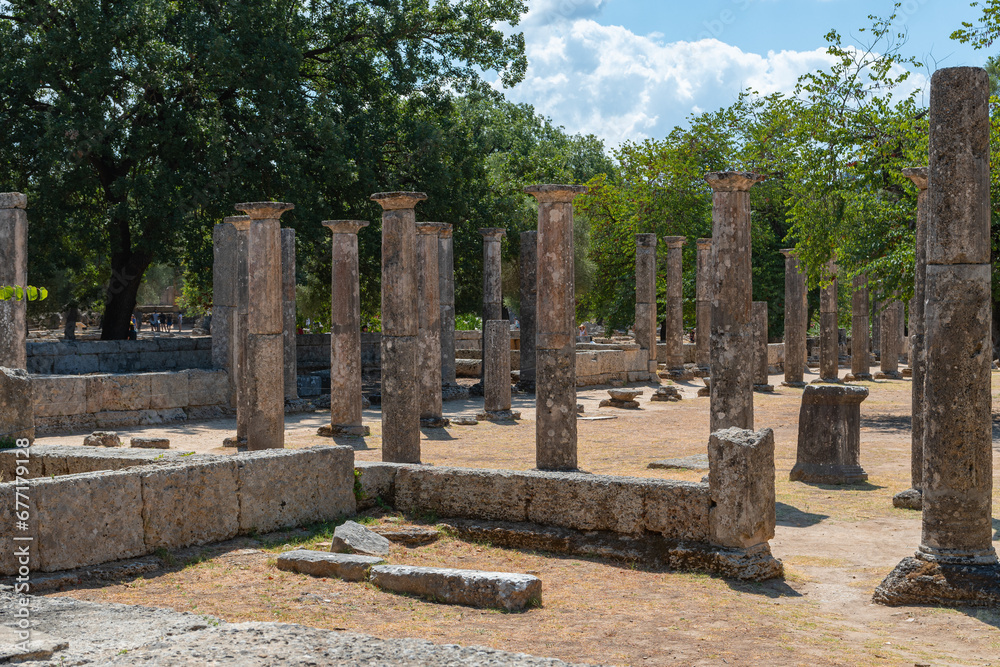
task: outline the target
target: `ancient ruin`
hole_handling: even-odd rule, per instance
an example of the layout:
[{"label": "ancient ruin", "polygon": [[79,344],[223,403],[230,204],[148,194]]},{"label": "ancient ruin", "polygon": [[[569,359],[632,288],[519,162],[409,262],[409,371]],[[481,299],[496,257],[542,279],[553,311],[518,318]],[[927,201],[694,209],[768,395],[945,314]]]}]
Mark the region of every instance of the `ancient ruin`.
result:
[{"label": "ancient ruin", "polygon": [[438,267],[441,331],[440,335],[441,355],[441,377],[443,386],[450,388],[457,387],[455,360],[455,303],[453,229],[451,224],[443,223],[438,232]]},{"label": "ancient ruin", "polygon": [[900,333],[902,303],[897,300],[892,300],[884,305],[880,316],[881,322],[880,371],[875,374],[875,379],[902,379],[902,374],[898,371],[899,366],[900,344],[901,340]]},{"label": "ancient ruin", "polygon": [[417,369],[419,385],[420,421],[422,427],[441,428],[449,423],[443,416],[442,407],[441,319],[439,265],[439,246],[440,234],[446,223],[421,222],[417,224],[416,251],[416,266],[418,310],[418,356]]},{"label": "ancient ruin", "polygon": [[799,418],[796,462],[789,475],[791,481],[825,484],[852,484],[866,481],[868,476],[860,465],[860,404],[870,395],[866,387],[811,385],[805,388]]},{"label": "ancient ruin", "polygon": [[497,421],[519,419],[521,414],[511,411],[510,333],[510,323],[506,320],[492,320],[485,323],[484,330],[486,346],[483,352],[484,412],[478,414],[476,418]]},{"label": "ancient ruin", "polygon": [[785,258],[785,299],[784,322],[784,377],[783,386],[796,387],[805,387],[804,376],[807,352],[806,343],[808,324],[806,278],[794,249],[784,249],[780,251]]},{"label": "ancient ruin", "polygon": [[868,280],[866,275],[862,274],[853,277],[852,309],[851,372],[844,380],[857,381],[869,381],[873,379],[870,370],[870,354],[869,299]]},{"label": "ancient ruin", "polygon": [[696,365],[702,374],[710,372],[710,351],[712,306],[711,293],[713,267],[711,258],[712,244],[712,239],[708,238],[697,239],[696,309]]},{"label": "ancient ruin", "polygon": [[[24,194],[14,192],[0,193],[0,287],[27,287],[28,248],[27,198]],[[26,337],[27,331],[26,315],[27,305],[26,298],[6,300],[0,300],[0,367],[15,369],[27,369]]]},{"label": "ancient ruin", "polygon": [[768,303],[755,301],[752,305],[753,350],[754,348],[753,366],[754,370],[753,387],[754,391],[768,393],[774,390],[773,385],[769,384],[768,361]]},{"label": "ancient ruin", "polygon": [[663,239],[666,249],[665,275],[666,293],[665,319],[666,331],[664,364],[669,375],[680,380],[687,376],[684,368],[683,337],[683,248],[687,238],[680,236],[670,236]]},{"label": "ancient ruin", "polygon": [[824,268],[823,278],[825,283],[821,292],[819,373],[820,377],[816,382],[836,383],[840,382],[839,375],[838,312],[838,294],[837,267],[834,260],[830,259]]},{"label": "ancient ruin", "polygon": [[534,394],[536,378],[536,344],[537,310],[537,232],[532,230],[520,233],[519,285],[520,289],[520,349],[518,390]]},{"label": "ancient ruin", "polygon": [[[657,370],[657,336],[656,269],[656,234],[635,234],[636,251],[635,265],[636,302],[635,309],[635,340],[648,356],[650,372],[655,374]],[[668,356],[670,353],[670,345],[668,341]],[[668,320],[671,312],[668,305]],[[680,345],[679,339],[676,345]]]}]

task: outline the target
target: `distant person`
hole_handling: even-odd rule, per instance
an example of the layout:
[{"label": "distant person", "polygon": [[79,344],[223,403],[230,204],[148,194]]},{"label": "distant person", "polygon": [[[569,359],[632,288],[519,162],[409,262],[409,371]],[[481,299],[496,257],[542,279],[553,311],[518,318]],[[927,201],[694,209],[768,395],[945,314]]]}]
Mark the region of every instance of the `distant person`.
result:
[{"label": "distant person", "polygon": [[135,325],[134,317],[130,324],[130,328],[128,332],[127,339],[130,340],[137,340],[137,333]]},{"label": "distant person", "polygon": [[177,320],[177,331],[180,332],[183,330],[183,315],[182,313],[178,313]]}]

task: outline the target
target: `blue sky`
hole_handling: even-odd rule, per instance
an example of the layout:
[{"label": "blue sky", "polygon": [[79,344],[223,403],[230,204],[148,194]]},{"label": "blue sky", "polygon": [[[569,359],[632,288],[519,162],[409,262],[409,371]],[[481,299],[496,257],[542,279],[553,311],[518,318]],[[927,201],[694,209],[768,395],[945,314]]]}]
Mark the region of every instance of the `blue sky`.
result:
[{"label": "blue sky", "polygon": [[[569,131],[597,134],[612,148],[624,141],[663,137],[692,112],[715,109],[732,103],[741,89],[749,86],[761,92],[791,91],[799,75],[827,65],[824,35],[834,27],[849,45],[858,28],[869,26],[868,14],[888,15],[893,8],[890,0],[688,0],[684,2],[640,0],[529,0],[530,10],[517,29],[524,32],[530,67],[524,82],[505,92],[510,100],[529,103]],[[963,20],[976,22],[980,12],[965,0],[906,0],[900,10],[899,28],[905,28],[909,36],[903,52],[923,60],[927,69],[915,72],[910,85],[924,89],[930,71],[939,67],[983,64],[992,51],[977,51],[948,38]]]}]

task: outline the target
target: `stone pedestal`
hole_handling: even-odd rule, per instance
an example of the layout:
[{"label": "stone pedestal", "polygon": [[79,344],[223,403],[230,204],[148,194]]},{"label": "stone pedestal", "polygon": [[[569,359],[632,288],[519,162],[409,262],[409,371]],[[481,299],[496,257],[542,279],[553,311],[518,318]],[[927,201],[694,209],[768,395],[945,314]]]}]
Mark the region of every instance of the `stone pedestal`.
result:
[{"label": "stone pedestal", "polygon": [[[502,228],[483,228],[478,231],[483,237],[483,303],[482,318],[484,330],[486,321],[502,319],[502,279],[501,248],[502,240],[506,235],[506,230]],[[482,349],[485,349],[485,330],[482,339]]]},{"label": "stone pedestal", "polygon": [[531,393],[535,393],[536,371],[536,361],[537,283],[537,231],[527,231],[520,234],[519,286],[520,290],[520,365],[518,390]]},{"label": "stone pedestal", "polygon": [[683,247],[687,237],[671,236],[663,239],[666,246],[666,264],[665,268],[666,290],[665,318],[666,326],[666,333],[664,363],[670,376],[677,378],[685,377],[683,345]]},{"label": "stone pedestal", "polygon": [[870,372],[869,333],[869,297],[867,276],[863,274],[853,277],[852,312],[851,371],[850,381],[869,381],[873,379]]},{"label": "stone pedestal", "polygon": [[510,335],[510,325],[508,320],[492,320],[486,322],[484,326],[486,346],[483,359],[484,393],[484,412],[477,415],[478,419],[501,421],[520,418],[520,414],[511,411]]},{"label": "stone pedestal", "polygon": [[282,245],[279,219],[282,213],[295,207],[291,204],[275,202],[238,203],[235,207],[250,216],[247,246],[248,296],[247,341],[244,373],[249,412],[247,421],[246,446],[250,451],[284,447],[284,375]]},{"label": "stone pedestal", "polygon": [[806,277],[794,249],[784,249],[780,251],[785,258],[785,290],[784,335],[785,352],[784,359],[784,377],[783,386],[796,387],[800,388],[806,386],[804,379],[807,355],[807,343],[808,315]]},{"label": "stone pedestal", "polygon": [[696,309],[696,364],[701,372],[710,372],[710,359],[711,319],[712,306],[711,295],[712,271],[711,255],[712,239],[708,238],[697,239]]},{"label": "stone pedestal", "polygon": [[926,352],[922,535],[915,557],[904,559],[875,591],[873,601],[884,604],[995,605],[1000,604],[1000,569],[992,543],[991,301],[990,233],[989,79],[984,69],[961,67],[936,70],[931,80],[928,212],[926,228],[925,338]]},{"label": "stone pedestal", "polygon": [[824,268],[823,281],[828,284],[821,289],[820,328],[820,377],[816,382],[831,383],[839,383],[839,347],[837,266],[832,258]]},{"label": "stone pedestal", "polygon": [[[0,193],[0,287],[27,287],[27,243],[28,227],[26,211],[27,197],[20,192]],[[0,368],[27,369],[27,354],[26,341],[27,331],[26,316],[27,298],[0,301]]]},{"label": "stone pedestal", "polygon": [[538,243],[536,365],[536,464],[539,469],[556,470],[571,470],[577,468],[575,283],[572,202],[575,197],[588,191],[586,187],[577,185],[534,185],[524,189],[538,200]]},{"label": "stone pedestal", "polygon": [[331,321],[331,347],[330,392],[331,416],[330,424],[319,427],[318,435],[330,437],[340,435],[369,436],[369,428],[362,423],[363,406],[360,319],[360,290],[358,232],[369,225],[368,221],[348,220],[329,220],[322,223],[332,234]]},{"label": "stone pedestal", "polygon": [[790,480],[824,484],[852,484],[866,481],[868,476],[859,464],[860,442],[860,405],[870,394],[866,387],[844,386],[810,385],[804,390],[800,411],[796,462],[789,476]]},{"label": "stone pedestal", "polygon": [[296,348],[297,334],[296,311],[296,262],[295,229],[281,229],[282,270],[282,302],[283,324],[284,374],[284,392],[286,401],[298,401],[297,382],[297,363]]},{"label": "stone pedestal", "polygon": [[453,233],[452,224],[443,224],[438,233],[438,264],[441,334],[441,373],[443,386],[453,387],[457,385],[455,357],[455,305]]},{"label": "stone pedestal", "polygon": [[902,374],[898,371],[900,348],[899,325],[900,301],[893,300],[885,306],[880,316],[881,322],[882,345],[880,351],[880,371],[874,376],[878,379],[902,379]]},{"label": "stone pedestal", "polygon": [[757,174],[741,172],[712,172],[705,177],[713,191],[713,226],[712,265],[715,269],[711,294],[713,301],[711,334],[710,432],[730,428],[753,429],[753,346],[751,324],[751,294],[752,288],[749,188],[764,178]]},{"label": "stone pedestal", "polygon": [[418,313],[418,370],[420,413],[421,427],[440,428],[448,425],[448,420],[443,417],[442,404],[441,332],[440,309],[439,253],[439,236],[445,224],[430,222],[417,223],[416,258]]},{"label": "stone pedestal", "polygon": [[382,413],[382,461],[398,463],[420,463],[420,405],[418,376],[418,311],[416,265],[416,234],[415,205],[426,198],[426,194],[415,192],[374,193],[371,198],[382,206],[382,286],[381,299],[382,333],[381,341]]},{"label": "stone pedestal", "polygon": [[[231,326],[228,355],[229,355],[231,401],[236,410],[237,429],[235,437],[226,438],[223,443],[226,447],[246,447],[251,409],[250,396],[246,371],[249,334],[249,279],[248,256],[250,216],[230,216],[223,219],[223,226],[231,226],[235,235],[235,267],[233,271],[235,305]],[[216,270],[224,270],[224,265],[216,264]],[[213,329],[213,345],[215,333]]]},{"label": "stone pedestal", "polygon": [[634,329],[636,342],[647,355],[649,372],[655,375],[657,370],[657,346],[656,335],[657,315],[656,292],[656,234],[636,234],[636,264],[635,273],[636,291],[635,324]]},{"label": "stone pedestal", "polygon": [[752,302],[752,319],[754,355],[753,359],[754,373],[754,391],[763,392],[773,392],[774,387],[768,383],[768,307],[767,302]]}]

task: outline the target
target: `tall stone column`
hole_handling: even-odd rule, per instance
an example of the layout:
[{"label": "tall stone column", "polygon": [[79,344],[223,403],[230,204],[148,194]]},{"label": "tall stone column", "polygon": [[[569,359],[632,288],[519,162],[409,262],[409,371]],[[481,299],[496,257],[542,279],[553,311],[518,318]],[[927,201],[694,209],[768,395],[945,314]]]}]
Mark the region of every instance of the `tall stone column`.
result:
[{"label": "tall stone column", "polygon": [[[0,286],[15,287],[27,287],[27,217],[26,213],[27,197],[20,192],[0,193]],[[13,369],[27,369],[26,336],[27,332],[26,315],[27,299],[0,300],[0,366]]]},{"label": "tall stone column", "polygon": [[418,312],[418,371],[420,414],[421,427],[440,428],[449,425],[449,420],[443,418],[442,394],[441,337],[439,260],[439,235],[445,223],[423,222],[416,224],[416,265]]},{"label": "tall stone column", "polygon": [[752,290],[750,216],[750,188],[764,177],[746,172],[713,172],[706,175],[706,180],[713,189],[713,224],[712,263],[714,274],[712,293],[710,412],[710,432],[733,427],[753,430],[753,345],[751,325],[751,294]]},{"label": "tall stone column", "polygon": [[922,539],[914,558],[905,558],[875,591],[874,601],[886,604],[920,604],[997,606],[1000,602],[1000,569],[992,542],[992,465],[991,372],[990,159],[989,78],[982,68],[959,67],[939,69],[932,75],[929,120],[930,132],[926,237],[925,332],[926,353]]},{"label": "tall stone column", "polygon": [[665,307],[666,335],[665,356],[664,361],[667,371],[672,377],[681,378],[686,376],[684,365],[683,330],[683,247],[687,237],[671,236],[663,239],[666,246],[666,302]]},{"label": "tall stone column", "polygon": [[710,370],[710,360],[711,318],[712,306],[711,293],[712,271],[711,256],[712,238],[703,238],[697,240],[696,310],[696,363],[700,371],[705,372]]},{"label": "tall stone column", "polygon": [[754,354],[753,363],[754,368],[753,389],[759,392],[773,392],[773,385],[769,384],[768,363],[768,303],[763,301],[753,301],[752,306],[752,325]]},{"label": "tall stone column", "polygon": [[911,488],[894,496],[893,503],[896,507],[920,510],[922,506],[921,488],[923,471],[925,391],[926,364],[925,331],[925,311],[927,260],[926,233],[928,210],[928,167],[903,169],[903,174],[913,182],[919,190],[918,195],[915,235],[915,292],[910,312],[911,332],[910,366],[912,370],[911,403]]},{"label": "tall stone column", "polygon": [[350,220],[330,220],[321,222],[332,234],[331,319],[331,353],[330,384],[331,424],[319,427],[318,435],[329,437],[340,435],[367,436],[370,429],[362,423],[363,400],[362,389],[360,290],[358,232],[369,225],[368,221]]},{"label": "tall stone column", "polygon": [[536,378],[536,346],[537,298],[537,232],[532,230],[520,233],[520,252],[519,273],[520,295],[520,366],[518,390],[534,393]]},{"label": "tall stone column", "polygon": [[[485,323],[490,320],[500,320],[502,316],[502,278],[501,255],[501,243],[507,232],[504,228],[483,228],[478,231],[483,237],[483,308],[482,312],[483,332],[481,340],[481,348],[485,355]],[[485,369],[485,356],[481,367]]]},{"label": "tall stone column", "polygon": [[295,230],[287,228],[281,230],[282,272],[283,345],[284,351],[284,388],[286,401],[297,401],[299,397],[297,391],[297,355],[296,296],[296,263]]},{"label": "tall stone column", "polygon": [[878,379],[901,379],[902,376],[898,369],[900,351],[899,346],[900,341],[899,330],[899,308],[900,302],[892,299],[884,308],[880,316],[881,322],[882,344],[880,352],[880,371],[874,376]]},{"label": "tall stone column", "polygon": [[508,320],[490,320],[485,323],[484,328],[486,346],[484,350],[483,366],[484,370],[484,412],[478,414],[476,418],[494,421],[506,421],[520,418],[520,413],[511,411],[510,334],[510,324]]},{"label": "tall stone column", "polygon": [[805,386],[804,375],[806,365],[807,349],[808,309],[807,300],[806,277],[794,249],[784,249],[780,251],[785,258],[784,362],[784,377],[783,386],[800,388]]},{"label": "tall stone column", "polygon": [[526,187],[525,191],[538,199],[538,243],[536,363],[536,464],[539,469],[564,470],[577,468],[575,285],[572,199],[587,192],[586,186],[546,184]]},{"label": "tall stone column", "polygon": [[[248,385],[247,365],[249,322],[249,278],[248,259],[249,231],[251,220],[248,215],[224,217],[222,226],[230,226],[234,229],[235,263],[233,274],[235,305],[229,344],[229,378],[232,404],[235,408],[237,425],[236,436],[224,439],[223,444],[227,447],[246,447],[251,409],[251,396]],[[223,269],[217,263],[215,269]]]},{"label": "tall stone column", "polygon": [[655,375],[657,370],[657,343],[656,339],[657,315],[656,292],[656,234],[635,234],[636,242],[635,274],[636,292],[635,319],[635,341],[647,354],[649,372]]},{"label": "tall stone column", "polygon": [[457,386],[455,354],[455,338],[454,273],[453,228],[451,224],[444,224],[439,230],[438,240],[439,282],[441,333],[441,366],[442,384],[450,387]]},{"label": "tall stone column", "polygon": [[825,266],[824,279],[831,282],[821,290],[820,351],[820,377],[818,382],[826,382],[839,383],[838,299],[837,266],[832,258]]},{"label": "tall stone column", "polygon": [[869,295],[867,274],[855,275],[853,281],[852,306],[852,336],[851,359],[851,375],[849,379],[853,381],[869,381],[873,378],[870,372],[869,335]]},{"label": "tall stone column", "polygon": [[236,406],[237,371],[233,363],[235,346],[238,272],[238,233],[236,227],[226,220],[213,227],[213,265],[212,280],[213,284],[211,336],[212,342],[212,362],[214,368],[226,370],[228,374],[231,406]]},{"label": "tall stone column", "polygon": [[371,198],[382,206],[382,283],[381,304],[382,326],[381,351],[382,405],[382,458],[384,462],[420,463],[420,407],[418,378],[418,313],[416,263],[416,234],[415,205],[426,198],[426,194],[417,192],[374,193]]},{"label": "tall stone column", "polygon": [[241,210],[250,217],[247,246],[248,292],[248,315],[245,378],[249,409],[247,425],[247,447],[250,451],[284,447],[284,366],[282,278],[282,245],[279,219],[282,213],[295,207],[291,204],[274,202],[237,203],[236,209]]}]

